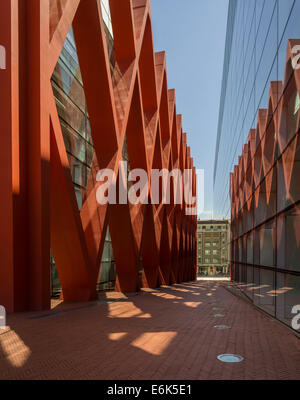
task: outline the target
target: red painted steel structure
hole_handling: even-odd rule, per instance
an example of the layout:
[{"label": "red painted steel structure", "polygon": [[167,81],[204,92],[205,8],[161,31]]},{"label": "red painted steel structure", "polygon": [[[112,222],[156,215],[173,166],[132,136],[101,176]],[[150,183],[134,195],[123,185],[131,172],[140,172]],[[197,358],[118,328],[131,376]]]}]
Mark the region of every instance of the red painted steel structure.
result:
[{"label": "red painted steel structure", "polygon": [[[289,40],[288,44],[284,82],[271,81],[268,108],[258,111],[257,128],[250,131],[247,144],[243,147],[243,154],[239,157],[239,161],[230,177],[231,187],[231,278],[240,283],[245,292],[256,304],[287,323],[287,315],[291,315],[291,309],[294,304],[299,304],[300,297],[299,286],[299,260],[296,255],[299,250],[300,236],[300,147],[299,140],[300,118],[300,71],[299,66],[293,69],[294,47],[300,44],[300,40]],[[288,232],[287,220],[291,216],[293,224]],[[269,233],[268,246],[266,239]]]},{"label": "red painted steel structure", "polygon": [[[100,168],[111,168],[117,173],[124,141],[126,136],[131,168],[144,168],[150,174],[151,168],[193,168],[193,194],[196,194],[196,175],[180,116],[176,114],[175,90],[167,90],[165,53],[153,53],[153,43],[150,4],[149,0],[110,0],[116,59],[114,71],[110,71],[104,28],[99,0],[1,0],[0,38],[7,51],[7,70],[0,70],[0,115],[2,132],[0,152],[0,179],[2,187],[0,214],[1,227],[0,232],[0,302],[10,311],[46,309],[50,307],[50,274],[49,269],[50,247],[53,253],[62,285],[64,299],[70,301],[86,301],[96,298],[96,282],[99,271],[106,230],[109,225],[117,271],[116,291],[132,292],[141,287],[151,287],[196,279],[196,216],[186,216],[186,205],[119,205],[99,206],[96,201],[95,175]],[[69,165],[50,80],[72,23],[92,131],[95,154],[82,211],[78,211]],[[143,274],[140,282],[138,273],[140,256],[143,260]]]}]

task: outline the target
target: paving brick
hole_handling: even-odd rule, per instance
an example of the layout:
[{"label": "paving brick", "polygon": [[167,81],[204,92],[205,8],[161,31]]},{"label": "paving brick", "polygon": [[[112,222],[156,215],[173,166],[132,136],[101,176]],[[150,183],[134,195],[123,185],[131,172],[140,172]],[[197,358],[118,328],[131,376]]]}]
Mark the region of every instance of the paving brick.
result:
[{"label": "paving brick", "polygon": [[[228,291],[230,282],[200,281],[141,292],[135,296],[124,296],[113,293],[101,294],[98,302],[77,304],[66,304],[59,301],[53,301],[51,313],[24,313],[7,315],[10,329],[0,333],[0,379],[171,379],[277,379],[300,379],[300,341],[290,330],[260,312],[247,302]],[[239,354],[246,359],[240,364],[226,364],[217,360],[217,355],[231,352]],[[218,330],[213,327],[218,324],[230,325],[231,329],[225,330]],[[214,318],[215,313],[225,313],[224,318]],[[212,310],[216,307],[222,310]]]}]

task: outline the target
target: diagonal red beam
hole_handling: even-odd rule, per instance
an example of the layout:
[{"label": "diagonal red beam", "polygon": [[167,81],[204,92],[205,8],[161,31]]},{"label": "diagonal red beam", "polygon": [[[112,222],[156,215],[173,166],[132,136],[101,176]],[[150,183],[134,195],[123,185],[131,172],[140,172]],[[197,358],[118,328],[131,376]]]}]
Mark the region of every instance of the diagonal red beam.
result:
[{"label": "diagonal red beam", "polygon": [[49,76],[51,76],[54,70],[66,39],[68,33],[72,24],[72,22],[77,11],[79,4],[81,0],[67,0],[67,3],[63,9],[62,14],[57,24],[55,23],[58,21],[51,21],[51,14],[49,24],[51,30],[51,23],[56,26],[52,26],[53,35],[52,36],[49,45],[48,51],[49,63]]}]

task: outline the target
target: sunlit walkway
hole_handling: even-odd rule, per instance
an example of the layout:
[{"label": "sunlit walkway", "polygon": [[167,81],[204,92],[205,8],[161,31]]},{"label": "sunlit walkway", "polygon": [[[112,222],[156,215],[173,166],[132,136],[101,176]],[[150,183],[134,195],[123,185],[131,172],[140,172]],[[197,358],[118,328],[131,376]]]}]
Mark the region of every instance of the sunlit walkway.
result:
[{"label": "sunlit walkway", "polygon": [[[248,303],[233,295],[224,288],[230,282],[214,281],[200,281],[148,291],[128,298],[112,293],[102,296],[98,303],[70,305],[56,303],[50,313],[34,313],[8,316],[8,324],[11,330],[0,333],[0,379],[7,379],[268,379],[300,379],[300,341],[292,332],[255,309]],[[236,364],[227,364],[220,362],[216,357],[223,353],[235,353],[244,357],[244,361]],[[215,325],[226,325],[232,328],[221,330],[214,328]]]}]

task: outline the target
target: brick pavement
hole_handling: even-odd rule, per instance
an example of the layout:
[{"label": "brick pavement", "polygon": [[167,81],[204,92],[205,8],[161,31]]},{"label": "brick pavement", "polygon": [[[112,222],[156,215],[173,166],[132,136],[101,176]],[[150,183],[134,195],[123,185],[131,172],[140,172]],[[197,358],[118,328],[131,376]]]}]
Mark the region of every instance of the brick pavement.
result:
[{"label": "brick pavement", "polygon": [[[150,290],[126,297],[115,293],[102,294],[98,302],[86,304],[65,304],[55,301],[51,312],[39,313],[23,313],[8,316],[9,331],[0,332],[0,379],[182,379],[300,379],[300,340],[285,327],[255,309],[251,305],[232,294],[224,288],[230,282],[199,281],[154,290]],[[238,353],[246,359],[240,364],[226,364],[217,360],[217,356],[223,353]],[[227,330],[218,330],[213,327],[218,324],[225,324],[232,327]],[[214,317],[214,315],[224,313],[225,317]]]}]

